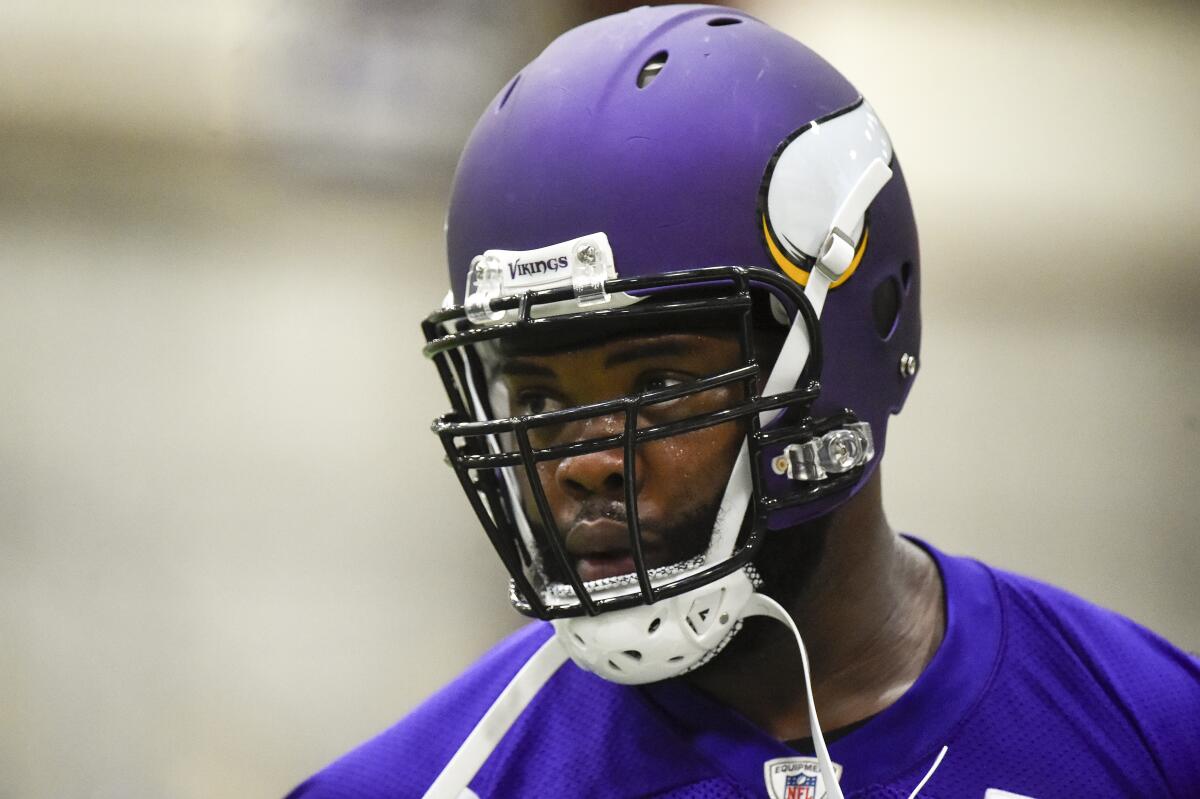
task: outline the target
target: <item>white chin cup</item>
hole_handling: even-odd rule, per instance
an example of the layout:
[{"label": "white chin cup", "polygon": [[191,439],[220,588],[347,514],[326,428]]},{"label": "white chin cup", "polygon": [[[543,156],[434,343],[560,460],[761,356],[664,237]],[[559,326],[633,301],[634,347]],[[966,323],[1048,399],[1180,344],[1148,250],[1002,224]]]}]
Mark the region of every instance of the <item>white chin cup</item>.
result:
[{"label": "white chin cup", "polygon": [[577,665],[609,681],[622,684],[643,684],[673,678],[700,665],[716,654],[739,628],[747,602],[756,589],[744,568],[713,582],[654,603],[588,616],[554,620],[553,624],[557,638]]}]

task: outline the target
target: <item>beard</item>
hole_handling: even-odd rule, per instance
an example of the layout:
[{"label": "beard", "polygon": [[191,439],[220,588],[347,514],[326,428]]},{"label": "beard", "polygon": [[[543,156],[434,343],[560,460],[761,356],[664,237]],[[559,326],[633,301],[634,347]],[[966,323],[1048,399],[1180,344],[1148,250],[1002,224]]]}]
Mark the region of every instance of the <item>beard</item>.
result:
[{"label": "beard", "polygon": [[[646,557],[646,569],[674,565],[702,555],[709,545],[722,497],[716,496],[699,505],[690,502],[687,507],[664,520],[653,522],[642,521],[639,527],[643,543],[648,539],[655,542],[656,555]],[[543,552],[542,563],[546,578],[551,582],[568,583],[569,579],[547,543],[550,534],[535,511],[525,511],[533,534]],[[624,502],[601,502],[585,503],[568,523],[559,527],[560,542],[565,531],[575,524],[592,519],[603,518],[626,524],[628,519]]]},{"label": "beard", "polygon": [[760,591],[773,598],[786,608],[792,608],[809,588],[824,558],[827,544],[831,516],[827,515],[783,530],[767,530],[763,544],[752,561],[763,581]]},{"label": "beard", "polygon": [[[790,613],[804,595],[812,586],[825,556],[830,520],[828,515],[786,529],[766,531],[762,545],[751,561],[762,581],[758,591],[778,601]],[[711,663],[725,665],[761,653],[778,632],[773,621],[760,617],[747,618],[739,632],[727,643],[719,658],[715,658]]]},{"label": "beard", "polygon": [[[793,607],[810,586],[824,558],[830,519],[826,516],[786,529],[765,531],[762,545],[751,561],[762,581],[759,590],[787,608]],[[687,561],[705,552],[710,542],[721,500],[718,495],[700,506],[693,505],[664,522],[641,525],[641,531],[662,544],[657,558],[647,558],[648,569]],[[543,569],[548,580],[566,584],[569,579],[556,558],[552,556],[546,542],[548,533],[535,512],[527,515],[534,535],[543,550]],[[627,524],[624,502],[610,503],[583,506],[569,524],[600,517]],[[758,625],[749,625],[735,640],[744,640],[744,645],[753,648],[761,637],[751,632]]]}]

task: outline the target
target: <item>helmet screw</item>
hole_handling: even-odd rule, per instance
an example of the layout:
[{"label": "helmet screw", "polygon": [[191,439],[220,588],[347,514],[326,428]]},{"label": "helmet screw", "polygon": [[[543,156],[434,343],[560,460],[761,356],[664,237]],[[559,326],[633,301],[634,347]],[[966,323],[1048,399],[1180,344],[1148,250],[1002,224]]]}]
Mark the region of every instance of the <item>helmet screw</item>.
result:
[{"label": "helmet screw", "polygon": [[592,265],[596,263],[598,255],[595,245],[589,243],[579,248],[576,254],[578,260],[583,264],[588,265]]},{"label": "helmet screw", "polygon": [[915,355],[905,353],[900,357],[899,368],[901,376],[905,378],[911,378],[918,372],[918,361]]}]

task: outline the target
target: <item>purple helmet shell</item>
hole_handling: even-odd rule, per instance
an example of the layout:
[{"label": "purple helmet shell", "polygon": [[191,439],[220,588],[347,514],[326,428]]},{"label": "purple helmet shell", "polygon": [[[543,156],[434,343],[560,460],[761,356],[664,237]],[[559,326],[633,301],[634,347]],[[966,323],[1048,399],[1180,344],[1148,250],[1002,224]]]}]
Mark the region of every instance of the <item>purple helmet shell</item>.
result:
[{"label": "purple helmet shell", "polygon": [[[781,145],[801,128],[858,104],[861,96],[839,72],[805,46],[740,11],[711,5],[644,7],[591,22],[563,34],[504,87],[483,114],[467,142],[455,175],[447,220],[448,269],[456,301],[461,303],[472,258],[488,250],[531,250],[601,231],[607,234],[621,278],[710,266],[757,266],[783,271],[766,240],[760,197],[768,170]],[[883,453],[888,417],[901,409],[912,382],[912,369],[901,369],[902,357],[920,351],[919,258],[916,228],[904,178],[894,157],[893,176],[867,210],[868,240],[853,276],[829,292],[821,322],[824,358],[821,395],[812,408],[816,416],[848,408],[873,428],[877,457],[849,491],[774,513],[768,525],[776,530],[827,513],[863,486]],[[787,482],[767,465],[761,471],[768,485]]]}]

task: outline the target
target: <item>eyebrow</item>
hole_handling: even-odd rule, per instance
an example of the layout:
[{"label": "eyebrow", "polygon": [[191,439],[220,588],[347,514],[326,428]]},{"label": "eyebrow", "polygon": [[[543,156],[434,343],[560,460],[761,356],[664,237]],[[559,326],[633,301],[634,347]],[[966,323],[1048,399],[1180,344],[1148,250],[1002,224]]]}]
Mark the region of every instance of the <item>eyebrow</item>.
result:
[{"label": "eyebrow", "polygon": [[556,376],[554,370],[535,362],[527,360],[506,360],[501,363],[498,370],[499,374],[509,376],[547,377],[552,378]]},{"label": "eyebrow", "polygon": [[691,354],[695,349],[695,344],[684,340],[668,338],[667,339],[638,342],[610,353],[605,360],[604,366],[607,368],[647,358],[683,356]]},{"label": "eyebrow", "polygon": [[[610,368],[643,359],[689,355],[695,351],[696,345],[689,341],[669,338],[660,340],[637,342],[620,348],[608,355],[604,361],[603,368]],[[497,370],[499,374],[506,376],[553,378],[558,375],[553,369],[534,360],[523,359],[519,357],[503,361]]]}]

